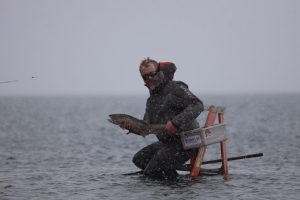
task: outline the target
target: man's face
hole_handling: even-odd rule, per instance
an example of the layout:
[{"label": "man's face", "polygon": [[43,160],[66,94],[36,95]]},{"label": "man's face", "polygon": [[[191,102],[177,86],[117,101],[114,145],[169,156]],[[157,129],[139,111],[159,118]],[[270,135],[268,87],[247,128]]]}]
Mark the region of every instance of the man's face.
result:
[{"label": "man's face", "polygon": [[157,66],[155,64],[150,62],[147,66],[142,66],[142,67],[140,71],[141,75],[143,78],[146,86],[150,88],[151,90],[155,89],[157,77],[156,75],[157,73]]}]

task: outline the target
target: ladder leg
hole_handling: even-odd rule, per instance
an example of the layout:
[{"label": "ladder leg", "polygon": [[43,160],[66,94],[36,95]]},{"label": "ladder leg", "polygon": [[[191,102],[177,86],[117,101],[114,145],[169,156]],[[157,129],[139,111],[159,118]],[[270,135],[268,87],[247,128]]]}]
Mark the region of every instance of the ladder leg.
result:
[{"label": "ladder leg", "polygon": [[[227,152],[227,148],[226,141],[222,141],[221,143],[220,141],[221,156],[222,162],[222,166],[221,168],[225,178],[228,174],[228,169]],[[222,113],[218,113],[218,119],[219,123],[224,123],[224,114]]]},{"label": "ladder leg", "polygon": [[218,113],[218,122],[220,123],[224,123],[224,114],[222,113]]},{"label": "ladder leg", "polygon": [[192,177],[196,177],[199,176],[200,171],[202,162],[203,160],[206,149],[207,146],[201,146],[199,149],[198,154],[196,158],[195,162],[190,173],[191,178]]},{"label": "ladder leg", "polygon": [[[203,160],[206,149],[207,146],[204,145],[199,148],[197,156],[195,162],[193,164],[192,170],[190,171],[190,175],[191,177],[195,177],[199,176],[202,162]],[[209,112],[204,126],[206,127],[214,125],[214,124],[217,114],[214,110],[214,106],[210,106],[209,108]]]},{"label": "ladder leg", "polygon": [[225,178],[228,174],[228,163],[227,158],[228,160],[227,155],[227,148],[226,141],[221,141],[223,142],[220,142],[221,153],[222,163],[222,167],[221,167]]}]

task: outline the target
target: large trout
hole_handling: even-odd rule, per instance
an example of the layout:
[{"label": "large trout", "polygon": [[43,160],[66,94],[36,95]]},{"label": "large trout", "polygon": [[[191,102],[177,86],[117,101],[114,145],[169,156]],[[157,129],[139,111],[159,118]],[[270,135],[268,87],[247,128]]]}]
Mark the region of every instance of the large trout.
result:
[{"label": "large trout", "polygon": [[131,116],[126,114],[113,114],[109,115],[110,119],[108,119],[108,121],[116,125],[121,125],[125,123],[127,123],[131,124],[131,129],[130,127],[129,132],[139,135],[144,136],[151,134],[156,134],[156,135],[165,133],[165,125],[163,124],[150,124],[144,121]]}]

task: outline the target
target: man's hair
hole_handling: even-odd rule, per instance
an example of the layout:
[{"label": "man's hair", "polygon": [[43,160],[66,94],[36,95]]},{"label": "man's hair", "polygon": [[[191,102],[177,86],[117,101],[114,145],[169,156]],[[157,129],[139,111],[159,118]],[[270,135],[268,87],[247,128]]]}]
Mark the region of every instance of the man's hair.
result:
[{"label": "man's hair", "polygon": [[149,58],[148,56],[147,58],[141,61],[139,68],[140,71],[142,67],[148,67],[149,62],[150,63],[153,63],[156,67],[157,68],[158,68],[158,64],[159,65],[157,61]]}]

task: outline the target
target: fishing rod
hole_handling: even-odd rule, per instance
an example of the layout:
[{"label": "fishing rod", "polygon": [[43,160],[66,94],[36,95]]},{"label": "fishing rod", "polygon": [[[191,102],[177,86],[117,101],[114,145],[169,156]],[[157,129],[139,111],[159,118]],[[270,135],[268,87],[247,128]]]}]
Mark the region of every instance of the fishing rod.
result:
[{"label": "fishing rod", "polygon": [[14,82],[18,82],[18,80],[10,80],[8,81],[1,81],[0,84],[10,83]]},{"label": "fishing rod", "polygon": [[[13,83],[20,81],[18,80],[10,80],[6,81],[0,81],[0,84]],[[37,78],[38,77],[32,76],[31,79]]]},{"label": "fishing rod", "polygon": [[[227,161],[230,161],[244,159],[258,157],[262,157],[263,155],[263,153],[258,153],[254,154],[250,154],[241,156],[231,157],[227,158]],[[177,170],[187,171],[190,171],[192,167],[192,165],[191,164],[187,164],[185,165],[184,165]],[[202,165],[208,164],[212,164],[215,163],[222,162],[222,159],[217,159],[215,160],[204,161],[203,160]]]},{"label": "fishing rod", "polygon": [[[226,160],[229,161],[244,159],[258,157],[262,157],[263,155],[263,153],[257,153],[253,154],[250,154],[241,156],[231,157]],[[192,165],[190,164],[186,164],[175,170],[184,171],[190,171],[192,167]],[[222,162],[222,159],[217,159],[215,160],[211,160],[202,162],[203,166],[205,164],[210,164],[215,163]],[[144,172],[140,171],[136,171],[138,172],[134,172],[123,174],[124,175],[132,175],[141,174]],[[210,170],[204,170],[204,171],[217,173],[218,172],[214,169]]]},{"label": "fishing rod", "polygon": [[[260,157],[264,156],[263,155],[263,153],[255,153],[257,154],[253,154],[245,155],[241,156],[231,157],[227,159],[228,161],[237,160],[249,158]],[[217,159],[215,160],[205,161],[201,163],[203,164],[208,164],[220,162],[223,160],[221,159]]]}]

